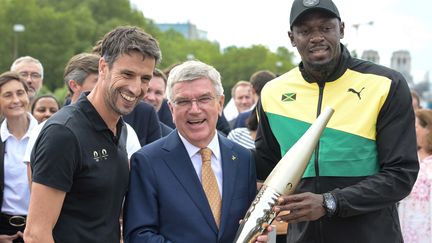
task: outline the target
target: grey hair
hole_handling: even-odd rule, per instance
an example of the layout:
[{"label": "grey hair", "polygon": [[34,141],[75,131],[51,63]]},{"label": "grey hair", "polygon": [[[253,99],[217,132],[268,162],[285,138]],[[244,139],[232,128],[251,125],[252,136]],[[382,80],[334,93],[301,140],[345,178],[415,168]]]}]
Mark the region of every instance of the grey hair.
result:
[{"label": "grey hair", "polygon": [[212,83],[215,90],[217,96],[222,96],[224,92],[221,80],[220,74],[214,67],[209,65],[202,62],[193,60],[194,61],[187,61],[181,64],[174,67],[170,72],[168,76],[167,92],[167,96],[168,100],[172,101],[173,97],[173,87],[176,83],[196,80],[201,78],[205,78],[209,79]]},{"label": "grey hair", "polygon": [[10,71],[16,71],[16,66],[21,63],[34,63],[38,65],[41,71],[41,76],[43,80],[44,72],[43,67],[40,61],[37,59],[30,56],[24,56],[15,60],[12,64],[10,68]]},{"label": "grey hair", "polygon": [[73,91],[69,85],[69,80],[74,80],[77,84],[82,85],[87,77],[92,74],[98,74],[98,69],[100,56],[95,54],[85,53],[81,53],[72,57],[67,64],[64,71],[64,81],[70,92],[73,93]]},{"label": "grey hair", "polygon": [[67,74],[64,78],[64,81],[70,92],[73,93],[72,89],[70,87],[68,82],[71,80],[74,80],[77,84],[82,85],[87,77],[89,76],[89,73],[81,69],[75,69]]}]

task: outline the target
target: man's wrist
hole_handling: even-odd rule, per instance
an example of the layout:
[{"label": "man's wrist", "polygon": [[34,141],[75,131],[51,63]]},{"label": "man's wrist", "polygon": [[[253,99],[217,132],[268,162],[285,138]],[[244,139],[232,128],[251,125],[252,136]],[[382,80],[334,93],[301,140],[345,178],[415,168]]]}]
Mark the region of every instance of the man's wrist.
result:
[{"label": "man's wrist", "polygon": [[337,203],[335,197],[329,192],[321,194],[323,195],[323,208],[325,209],[327,218],[328,217],[332,217],[335,213],[337,208]]}]

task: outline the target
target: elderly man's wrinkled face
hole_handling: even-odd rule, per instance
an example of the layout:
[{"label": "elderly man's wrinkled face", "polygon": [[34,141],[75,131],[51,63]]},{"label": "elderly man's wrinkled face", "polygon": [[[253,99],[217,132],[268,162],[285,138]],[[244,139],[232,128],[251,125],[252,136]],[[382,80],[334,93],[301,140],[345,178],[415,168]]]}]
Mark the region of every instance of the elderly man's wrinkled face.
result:
[{"label": "elderly man's wrinkled face", "polygon": [[175,125],[179,132],[184,137],[192,144],[202,148],[207,146],[216,133],[216,126],[219,114],[221,113],[224,101],[224,96],[217,96],[215,89],[210,80],[205,78],[195,80],[180,82],[175,84],[172,91],[173,99],[169,103]]},{"label": "elderly man's wrinkled face", "polygon": [[22,62],[18,64],[15,67],[14,71],[18,73],[21,78],[26,81],[27,85],[29,89],[28,91],[28,95],[30,100],[33,100],[36,95],[40,89],[41,88],[43,79],[42,78],[42,71],[40,65],[37,64],[33,62]]}]

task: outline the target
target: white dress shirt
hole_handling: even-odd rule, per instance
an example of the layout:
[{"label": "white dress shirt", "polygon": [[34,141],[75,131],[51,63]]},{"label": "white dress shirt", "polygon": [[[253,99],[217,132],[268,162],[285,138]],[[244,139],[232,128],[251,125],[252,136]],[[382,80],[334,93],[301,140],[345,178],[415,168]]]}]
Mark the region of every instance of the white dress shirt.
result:
[{"label": "white dress shirt", "polygon": [[9,131],[7,127],[7,120],[6,118],[0,127],[0,135],[2,140],[5,144],[4,165],[4,185],[3,200],[1,212],[10,215],[27,215],[29,203],[30,194],[28,180],[26,171],[27,171],[26,165],[21,162],[29,139],[30,133],[34,127],[38,124],[36,119],[28,112],[29,122],[29,126],[25,135],[19,140],[13,135]]},{"label": "white dress shirt", "polygon": [[[216,177],[220,193],[222,196],[222,185],[223,179],[222,162],[221,155],[218,138],[217,132],[215,132],[215,135],[207,147],[212,150],[211,162],[211,166]],[[191,160],[198,177],[201,182],[201,178],[202,162],[201,155],[199,152],[201,148],[195,146],[190,143],[179,133],[178,133],[186,149]]]}]

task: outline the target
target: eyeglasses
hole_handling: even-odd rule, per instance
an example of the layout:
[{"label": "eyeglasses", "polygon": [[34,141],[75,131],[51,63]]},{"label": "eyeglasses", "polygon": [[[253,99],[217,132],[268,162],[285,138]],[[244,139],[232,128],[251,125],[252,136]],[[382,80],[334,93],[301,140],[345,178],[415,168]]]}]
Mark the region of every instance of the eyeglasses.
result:
[{"label": "eyeglasses", "polygon": [[42,75],[36,72],[20,72],[19,75],[22,78],[26,78],[30,76],[31,79],[39,79],[43,76]]},{"label": "eyeglasses", "polygon": [[190,108],[192,107],[192,103],[194,102],[198,105],[197,106],[201,108],[212,103],[212,102],[216,97],[205,95],[207,96],[202,96],[198,98],[193,99],[189,99],[181,98],[173,101],[173,104],[178,107],[181,108]]}]

